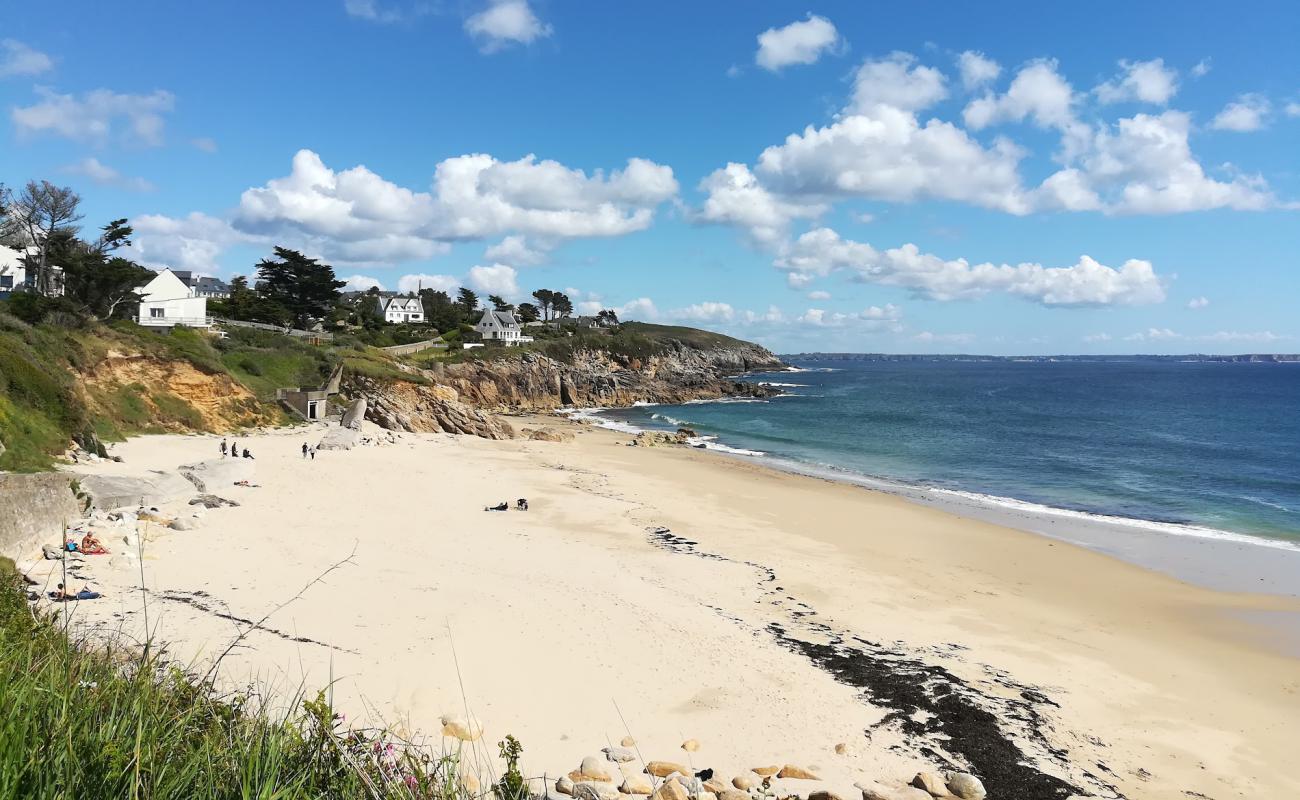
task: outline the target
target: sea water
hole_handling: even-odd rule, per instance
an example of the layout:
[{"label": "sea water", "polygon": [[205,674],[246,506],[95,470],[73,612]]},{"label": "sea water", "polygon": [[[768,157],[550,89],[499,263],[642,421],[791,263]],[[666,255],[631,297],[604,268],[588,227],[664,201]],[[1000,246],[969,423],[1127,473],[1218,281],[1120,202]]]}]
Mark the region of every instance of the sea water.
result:
[{"label": "sea water", "polygon": [[1300,364],[1164,362],[799,361],[791,361],[799,371],[744,376],[743,380],[774,385],[787,394],[765,401],[721,401],[600,411],[601,420],[625,430],[693,428],[699,435],[696,444],[829,476],[880,482],[1022,509],[1125,520],[1139,527],[1231,539],[1246,537],[1283,549],[1300,548]]}]

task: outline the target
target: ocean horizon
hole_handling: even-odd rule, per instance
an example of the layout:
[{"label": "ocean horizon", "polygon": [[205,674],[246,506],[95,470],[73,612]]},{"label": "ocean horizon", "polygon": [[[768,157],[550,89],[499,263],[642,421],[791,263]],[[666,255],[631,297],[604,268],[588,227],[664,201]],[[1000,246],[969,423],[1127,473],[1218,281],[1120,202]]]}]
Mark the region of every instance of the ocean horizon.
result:
[{"label": "ocean horizon", "polygon": [[698,446],[818,477],[1035,514],[1108,522],[1140,530],[1300,550],[1300,396],[1300,373],[1293,362],[1211,361],[1117,356],[1104,358],[805,355],[785,356],[793,371],[749,374],[741,379],[782,389],[783,395],[766,400],[732,399],[602,410],[582,414],[624,431],[694,429]]}]

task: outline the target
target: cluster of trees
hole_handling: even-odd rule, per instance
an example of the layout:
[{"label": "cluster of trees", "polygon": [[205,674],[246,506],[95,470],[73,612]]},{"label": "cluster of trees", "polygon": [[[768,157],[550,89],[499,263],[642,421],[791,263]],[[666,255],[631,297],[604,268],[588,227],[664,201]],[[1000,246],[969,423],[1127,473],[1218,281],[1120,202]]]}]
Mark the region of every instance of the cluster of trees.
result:
[{"label": "cluster of trees", "polygon": [[[31,322],[38,321],[53,310],[92,316],[104,320],[132,313],[139,300],[138,289],[154,276],[154,272],[119,254],[120,250],[130,247],[133,230],[125,218],[113,220],[99,229],[98,235],[88,239],[81,237],[81,197],[69,187],[61,187],[46,181],[32,181],[16,193],[0,184],[0,244],[23,253],[23,262],[34,291],[14,293],[9,302],[10,310]],[[49,296],[58,294],[56,266],[62,268],[62,296]]]},{"label": "cluster of trees", "polygon": [[[32,181],[16,194],[0,184],[0,244],[24,253],[23,259],[35,291],[15,293],[9,303],[11,311],[36,322],[51,310],[65,310],[106,319],[133,315],[140,298],[139,291],[156,273],[120,254],[131,245],[133,230],[126,219],[111,220],[92,238],[81,238],[80,196],[69,187],[59,187],[47,181]],[[305,328],[320,322],[350,322],[374,329],[384,323],[379,291],[373,288],[354,303],[344,303],[333,267],[293,249],[275,246],[273,256],[256,264],[256,279],[251,285],[247,276],[232,278],[229,298],[208,302],[214,316]],[[446,291],[425,288],[418,293],[427,324],[442,332],[468,327],[478,322],[483,304],[476,292],[466,287],[458,290],[454,297]],[[564,292],[540,288],[531,295],[534,301],[514,305],[495,293],[487,296],[487,305],[499,311],[512,310],[522,322],[565,320],[573,315],[575,305]],[[55,266],[63,268],[63,297],[53,297],[57,277]],[[614,310],[600,310],[598,317],[612,324],[619,322]]]},{"label": "cluster of trees", "polygon": [[251,287],[246,276],[236,276],[230,282],[230,295],[227,299],[210,301],[209,308],[214,315],[235,319],[306,328],[336,316],[344,282],[337,280],[332,266],[292,249],[276,246],[273,258],[264,259],[256,265],[257,280]]}]

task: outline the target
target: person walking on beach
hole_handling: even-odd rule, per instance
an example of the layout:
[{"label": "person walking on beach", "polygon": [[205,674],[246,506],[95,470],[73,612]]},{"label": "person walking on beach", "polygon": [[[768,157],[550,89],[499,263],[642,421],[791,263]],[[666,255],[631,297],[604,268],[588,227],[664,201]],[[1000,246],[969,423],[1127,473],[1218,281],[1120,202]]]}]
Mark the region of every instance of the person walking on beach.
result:
[{"label": "person walking on beach", "polygon": [[312,446],[309,450],[309,452],[311,460],[315,460],[316,451],[316,447]]},{"label": "person walking on beach", "polygon": [[309,446],[305,441],[301,448],[302,454],[302,458],[306,459],[308,455]]},{"label": "person walking on beach", "polygon": [[224,459],[227,455],[228,451],[228,445],[226,439],[223,437],[220,444],[220,449],[221,455]]}]

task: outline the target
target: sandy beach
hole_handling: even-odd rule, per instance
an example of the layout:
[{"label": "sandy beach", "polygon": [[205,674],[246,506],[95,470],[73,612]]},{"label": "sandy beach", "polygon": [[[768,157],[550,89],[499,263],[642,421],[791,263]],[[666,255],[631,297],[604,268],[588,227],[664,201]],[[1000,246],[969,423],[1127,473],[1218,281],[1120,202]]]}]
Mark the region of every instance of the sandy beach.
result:
[{"label": "sandy beach", "polygon": [[[239,437],[256,456],[257,488],[231,486],[216,493],[241,505],[207,511],[198,531],[148,528],[143,561],[149,628],[178,660],[201,665],[278,605],[307,590],[243,639],[222,664],[229,686],[333,687],[335,704],[353,720],[381,720],[437,737],[440,714],[471,712],[487,729],[475,756],[486,764],[506,733],[523,741],[525,774],[556,777],[629,734],[644,758],[682,761],[729,776],[768,762],[805,765],[845,799],[865,780],[898,785],[997,734],[1023,753],[1034,772],[1096,796],[1250,798],[1287,795],[1300,787],[1288,763],[1300,730],[1300,661],[1272,618],[1300,612],[1295,598],[1214,591],[1062,541],[959,516],[888,494],[787,473],[687,448],[632,448],[626,435],[556,419],[530,422],[576,433],[574,442],[556,442],[403,434],[395,444],[301,457],[300,444],[319,440],[323,427],[303,428]],[[73,609],[79,623],[144,636],[140,564],[117,553],[89,560],[83,573],[106,596]],[[164,469],[217,456],[217,436],[148,436],[115,446],[126,463],[79,468],[110,472]],[[483,506],[528,497],[528,512],[485,513]],[[917,695],[921,685],[947,687],[932,696]],[[686,738],[701,742],[696,753],[679,749]]]}]

